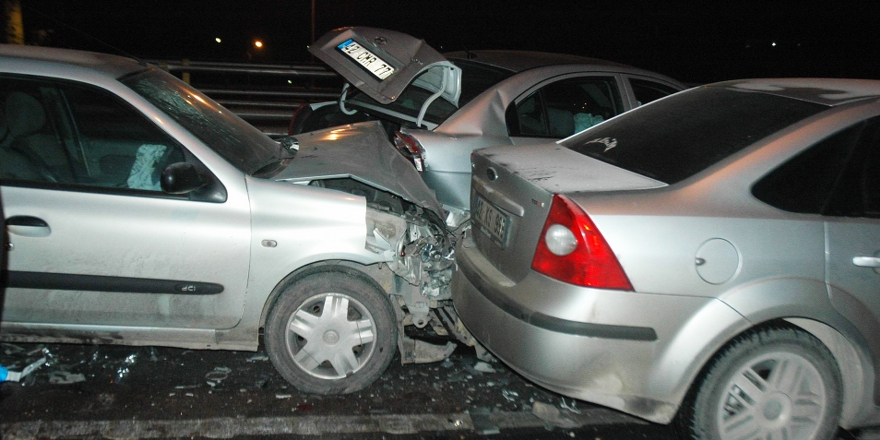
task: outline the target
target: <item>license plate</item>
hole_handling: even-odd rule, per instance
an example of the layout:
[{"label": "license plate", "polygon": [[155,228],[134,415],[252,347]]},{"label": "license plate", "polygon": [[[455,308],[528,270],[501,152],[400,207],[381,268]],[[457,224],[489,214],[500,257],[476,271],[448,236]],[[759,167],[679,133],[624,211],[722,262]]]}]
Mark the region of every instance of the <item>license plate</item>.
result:
[{"label": "license plate", "polygon": [[479,195],[475,195],[474,202],[473,216],[476,223],[480,226],[480,230],[496,240],[499,244],[503,246],[505,242],[509,224],[509,217]]},{"label": "license plate", "polygon": [[340,51],[352,59],[369,72],[381,80],[384,80],[393,74],[395,70],[391,65],[376,55],[353,40],[350,39],[336,46]]}]

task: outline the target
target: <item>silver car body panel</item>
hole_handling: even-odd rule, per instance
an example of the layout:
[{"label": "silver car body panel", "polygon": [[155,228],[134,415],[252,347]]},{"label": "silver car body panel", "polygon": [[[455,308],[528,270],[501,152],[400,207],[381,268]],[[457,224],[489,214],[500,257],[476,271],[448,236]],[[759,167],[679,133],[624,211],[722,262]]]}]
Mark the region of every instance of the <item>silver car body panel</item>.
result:
[{"label": "silver car body panel", "polygon": [[[643,79],[677,90],[686,89],[685,85],[669,77],[627,65],[589,57],[526,51],[479,50],[475,51],[446,53],[444,59],[469,61],[511,72],[512,76],[487,89],[439,124],[368,102],[358,100],[357,109],[376,115],[382,115],[396,121],[405,121],[420,128],[403,127],[401,131],[414,137],[425,150],[425,170],[422,177],[449,213],[448,223],[455,228],[467,217],[470,178],[470,152],[476,149],[500,145],[522,145],[548,142],[548,138],[509,136],[504,113],[514,101],[551,82],[572,78],[595,76],[613,77],[618,84],[623,112],[639,106],[630,79]],[[353,37],[362,42],[378,38],[382,45],[390,45],[392,34],[395,41],[405,41],[410,50],[428,50],[423,41],[396,32],[370,28],[343,28],[328,33],[309,50],[369,96],[383,104],[393,101],[397,95],[377,97],[375,79],[337,49],[337,45]],[[431,91],[437,90],[437,86],[426,85],[421,80],[432,76],[425,75],[412,84]],[[313,109],[325,103],[312,104]]]},{"label": "silver car body panel", "polygon": [[411,164],[396,151],[389,141],[380,123],[376,121],[372,121],[311,132],[295,136],[298,152],[288,167],[273,178],[290,182],[307,182],[315,180],[349,177],[374,187],[400,196],[408,201],[434,211],[441,220],[445,216],[442,207],[435,197],[434,192],[427,187]]},{"label": "silver car body panel", "polygon": [[[611,63],[593,64],[567,64],[537,67],[517,74],[501,82],[472,100],[433,130],[415,129],[403,129],[404,132],[416,138],[425,149],[425,171],[422,176],[448,210],[467,210],[470,184],[470,152],[481,148],[505,145],[531,145],[548,142],[547,138],[512,137],[508,134],[504,113],[515,100],[550,82],[568,78],[591,76],[613,76],[620,84],[628,84],[628,78],[647,78],[677,89],[686,88],[673,79],[635,68]],[[638,105],[627,86],[628,93],[623,96],[625,112]]]},{"label": "silver car body panel", "polygon": [[[272,294],[285,278],[315,265],[344,264],[382,281],[389,294],[397,294],[410,303],[449,299],[448,287],[437,286],[450,276],[437,266],[450,265],[451,252],[437,258],[443,264],[425,265],[418,258],[435,256],[413,252],[404,259],[399,249],[444,240],[446,235],[436,238],[424,218],[394,214],[369,204],[366,196],[305,184],[323,179],[351,178],[379,191],[388,191],[442,216],[442,209],[408,162],[403,171],[397,171],[399,155],[388,142],[339,144],[336,150],[353,169],[346,171],[315,156],[307,157],[309,148],[323,149],[322,144],[305,142],[302,155],[274,178],[259,178],[247,175],[158,108],[116,78],[151,68],[129,59],[105,55],[44,48],[0,46],[0,72],[87,83],[117,96],[175,140],[226,190],[223,203],[195,201],[179,196],[146,196],[73,188],[41,188],[4,184],[0,193],[5,217],[31,217],[45,220],[47,226],[11,225],[7,229],[11,247],[4,271],[77,275],[133,284],[141,280],[182,280],[179,293],[123,292],[117,287],[107,291],[5,287],[0,338],[5,340],[155,345],[194,348],[257,350],[259,333]],[[205,282],[223,289],[208,295],[197,292]],[[358,134],[371,133],[373,124],[349,128]],[[387,281],[399,273],[402,288]],[[433,253],[450,250],[434,245]],[[312,171],[294,168],[314,166]],[[87,247],[81,238],[90,237]]]},{"label": "silver car body panel", "polygon": [[[353,85],[377,101],[385,104],[395,101],[403,90],[412,83],[426,90],[439,93],[440,97],[457,106],[461,90],[461,70],[428,45],[424,41],[402,33],[388,30],[364,27],[339,28],[324,35],[308,49],[311,53],[326,63]],[[395,71],[384,79],[372,73],[355,59],[343,52],[339,47],[351,40],[373,53],[361,56],[376,56],[382,61],[376,61],[381,64],[389,64]]]},{"label": "silver car body panel", "polygon": [[[669,423],[701,368],[731,337],[755,325],[783,318],[815,334],[835,354],[844,382],[844,407],[840,425],[849,428],[871,425],[880,415],[880,297],[876,296],[880,271],[853,266],[852,255],[876,255],[880,248],[880,227],[876,219],[837,218],[787,212],[768,205],[751,196],[750,184],[815,143],[863,119],[880,115],[880,102],[865,98],[867,89],[877,96],[877,82],[848,81],[815,83],[799,80],[726,82],[719,87],[772,88],[774,94],[827,103],[832,96],[837,106],[765,139],[675,185],[640,188],[629,183],[628,171],[607,174],[603,183],[584,177],[579,188],[572,174],[558,188],[533,170],[538,166],[567,166],[573,158],[555,143],[537,147],[545,156],[531,157],[522,146],[483,149],[474,154],[474,192],[509,213],[511,238],[504,249],[477,227],[459,246],[452,291],[459,316],[476,338],[523,375],[555,391],[607,405],[656,422]],[[544,222],[552,193],[565,193],[588,214],[615,253],[635,291],[627,292],[583,288],[561,283],[529,269],[534,248]],[[649,333],[655,331],[656,341],[632,336]],[[644,328],[640,334],[620,330],[630,327]],[[490,166],[497,181],[488,180],[486,172]],[[523,207],[520,215],[504,206]],[[588,140],[592,129],[578,135]]]}]

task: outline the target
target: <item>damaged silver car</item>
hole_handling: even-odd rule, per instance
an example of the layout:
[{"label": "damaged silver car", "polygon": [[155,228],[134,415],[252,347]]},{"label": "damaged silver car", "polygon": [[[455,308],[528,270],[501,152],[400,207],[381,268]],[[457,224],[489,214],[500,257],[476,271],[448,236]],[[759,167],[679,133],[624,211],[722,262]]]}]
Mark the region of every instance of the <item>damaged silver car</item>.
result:
[{"label": "damaged silver car", "polygon": [[444,224],[442,207],[409,163],[385,140],[378,123],[370,122],[312,134],[306,139],[275,142],[201,93],[159,69],[133,59],[86,52],[0,45],[0,187],[8,242],[3,250],[1,339],[7,341],[152,345],[204,349],[258,350],[261,331],[269,357],[282,375],[303,392],[348,393],[367,387],[386,369],[398,349],[404,363],[442,360],[454,349],[454,343],[436,346],[407,337],[404,326],[436,326],[439,333],[453,331],[449,289],[454,243]]},{"label": "damaged silver car", "polygon": [[458,227],[467,217],[470,183],[470,154],[474,149],[502,145],[526,145],[561,139],[643,104],[684,89],[685,85],[664,75],[604,60],[572,55],[518,51],[474,51],[440,54],[421,40],[399,32],[365,27],[335,29],[322,37],[308,49],[348,81],[338,102],[324,102],[301,107],[291,122],[291,134],[366,120],[379,120],[398,149],[412,162],[449,214],[448,225]]}]

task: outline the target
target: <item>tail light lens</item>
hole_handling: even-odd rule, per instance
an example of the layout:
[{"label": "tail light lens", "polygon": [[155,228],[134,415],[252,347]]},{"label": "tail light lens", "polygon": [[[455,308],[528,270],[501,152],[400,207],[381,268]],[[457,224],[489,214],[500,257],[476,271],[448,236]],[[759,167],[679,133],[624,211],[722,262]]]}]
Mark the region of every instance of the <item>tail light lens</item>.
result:
[{"label": "tail light lens", "polygon": [[555,195],[532,262],[532,269],[555,279],[580,286],[608,289],[634,290],[612,250],[587,214],[571,200],[561,195]]},{"label": "tail light lens", "polygon": [[425,153],[424,149],[418,141],[414,137],[396,130],[393,139],[393,143],[400,153],[410,161],[420,173],[425,171]]},{"label": "tail light lens", "polygon": [[309,117],[312,112],[311,106],[308,104],[301,104],[295,111],[292,116],[289,124],[288,131],[288,135],[293,135],[302,133],[302,126],[305,119]]}]

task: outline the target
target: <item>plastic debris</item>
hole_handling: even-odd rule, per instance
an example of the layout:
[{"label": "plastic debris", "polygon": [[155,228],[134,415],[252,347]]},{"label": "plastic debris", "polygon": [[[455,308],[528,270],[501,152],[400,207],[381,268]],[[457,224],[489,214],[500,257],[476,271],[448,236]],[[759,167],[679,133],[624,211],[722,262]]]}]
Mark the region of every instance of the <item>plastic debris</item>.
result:
[{"label": "plastic debris", "polygon": [[213,371],[207,373],[205,377],[209,386],[214,387],[220,384],[223,380],[227,379],[232,370],[227,367],[215,367]]},{"label": "plastic debris", "polygon": [[570,404],[567,403],[565,398],[563,396],[561,399],[560,408],[566,409],[571,412],[577,414],[581,414],[581,412],[576,406],[576,401],[572,398]]},{"label": "plastic debris", "polygon": [[480,361],[478,362],[477,362],[474,368],[477,371],[485,373],[495,373],[496,371],[491,365],[486,362]]},{"label": "plastic debris", "polygon": [[531,412],[543,422],[545,429],[552,430],[555,428],[576,428],[581,426],[581,424],[573,419],[567,414],[563,413],[554,405],[541,402],[534,402]]},{"label": "plastic debris", "polygon": [[41,366],[46,363],[46,358],[44,357],[26,366],[21,372],[11,371],[4,367],[0,367],[0,382],[5,381],[15,382],[19,382],[23,378],[31,374],[35,370]]},{"label": "plastic debris", "polygon": [[257,354],[252,356],[247,359],[247,362],[264,362],[269,360],[269,359],[268,355],[262,354]]},{"label": "plastic debris", "polygon": [[71,373],[67,371],[52,371],[48,373],[49,383],[54,384],[69,384],[86,381],[84,374],[75,373]]}]

